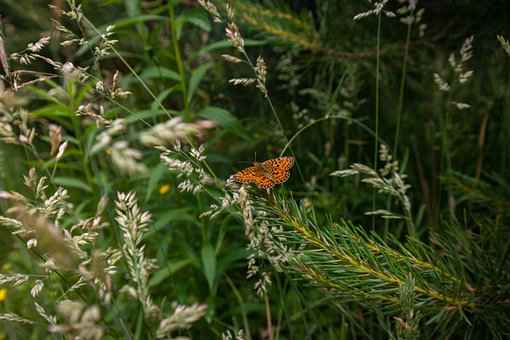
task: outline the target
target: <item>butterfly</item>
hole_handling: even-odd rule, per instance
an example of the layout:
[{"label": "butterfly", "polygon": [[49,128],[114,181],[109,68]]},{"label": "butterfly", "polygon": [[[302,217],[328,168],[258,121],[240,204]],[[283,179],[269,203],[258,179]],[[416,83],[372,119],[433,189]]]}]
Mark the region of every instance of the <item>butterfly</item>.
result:
[{"label": "butterfly", "polygon": [[294,164],[294,157],[280,157],[273,159],[267,160],[263,162],[254,162],[252,166],[244,169],[238,172],[233,175],[233,181],[240,183],[251,183],[256,184],[259,189],[270,189],[279,184],[286,182],[290,176],[290,170]]}]

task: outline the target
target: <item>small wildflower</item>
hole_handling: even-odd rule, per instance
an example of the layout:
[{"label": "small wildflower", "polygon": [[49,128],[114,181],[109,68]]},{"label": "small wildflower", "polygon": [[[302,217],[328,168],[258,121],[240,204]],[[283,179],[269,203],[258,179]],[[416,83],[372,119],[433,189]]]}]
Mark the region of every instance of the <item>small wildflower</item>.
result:
[{"label": "small wildflower", "polygon": [[0,291],[0,302],[4,302],[2,301],[6,300],[7,296],[7,289],[3,288],[1,288]]},{"label": "small wildflower", "polygon": [[159,189],[159,193],[162,195],[163,195],[169,192],[171,188],[172,187],[168,184],[166,184],[162,185]]}]

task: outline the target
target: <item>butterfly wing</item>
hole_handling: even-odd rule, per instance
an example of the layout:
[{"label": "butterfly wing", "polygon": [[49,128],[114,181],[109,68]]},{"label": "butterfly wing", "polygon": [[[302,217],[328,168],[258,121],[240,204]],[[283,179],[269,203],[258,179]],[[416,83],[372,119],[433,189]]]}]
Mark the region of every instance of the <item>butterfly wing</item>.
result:
[{"label": "butterfly wing", "polygon": [[260,167],[253,166],[244,169],[234,174],[233,177],[234,181],[241,183],[246,183],[250,184],[251,183],[256,184],[258,188],[263,189],[268,189],[272,188],[275,184],[270,178],[264,175],[263,171],[261,171]]},{"label": "butterfly wing", "polygon": [[270,173],[272,181],[276,184],[280,184],[286,182],[290,176],[290,170],[294,164],[294,157],[279,157],[279,158],[268,160],[262,163],[264,169]]}]

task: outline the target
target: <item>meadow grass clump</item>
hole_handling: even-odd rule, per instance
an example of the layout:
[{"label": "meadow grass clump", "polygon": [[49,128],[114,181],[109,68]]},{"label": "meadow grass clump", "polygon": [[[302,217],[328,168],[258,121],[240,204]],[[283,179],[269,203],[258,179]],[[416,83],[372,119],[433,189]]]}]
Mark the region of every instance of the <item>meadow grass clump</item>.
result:
[{"label": "meadow grass clump", "polygon": [[[313,1],[292,3],[229,1],[110,2],[54,1],[47,7],[8,2],[0,30],[0,240],[0,338],[161,339],[435,339],[440,338],[503,339],[510,330],[507,281],[510,277],[508,233],[510,185],[507,181],[509,126],[508,30],[488,6],[438,8],[421,1]],[[495,18],[480,25],[464,24],[467,10],[477,18]]]}]

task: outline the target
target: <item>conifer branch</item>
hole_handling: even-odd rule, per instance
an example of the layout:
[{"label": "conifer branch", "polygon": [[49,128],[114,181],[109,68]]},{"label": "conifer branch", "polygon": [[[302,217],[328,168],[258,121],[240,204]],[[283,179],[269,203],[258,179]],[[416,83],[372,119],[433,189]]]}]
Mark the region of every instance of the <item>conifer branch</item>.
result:
[{"label": "conifer branch", "polygon": [[[394,315],[404,310],[402,292],[405,286],[408,291],[412,287],[413,292],[406,295],[407,300],[410,295],[414,297],[414,308],[426,319],[435,321],[441,324],[455,320],[461,323],[466,313],[479,313],[479,297],[465,276],[458,274],[463,272],[462,262],[438,256],[438,251],[414,239],[410,240],[404,244],[395,239],[384,241],[374,233],[368,233],[361,228],[343,220],[338,223],[317,221],[317,217],[300,206],[293,200],[289,200],[282,197],[273,197],[269,200],[257,196],[248,206],[253,212],[255,229],[259,225],[270,231],[272,243],[270,249],[265,250],[270,263],[285,271],[293,272],[313,285],[325,289],[328,293],[352,300],[371,308],[378,308],[388,315]],[[412,285],[408,283],[412,278]]]}]

